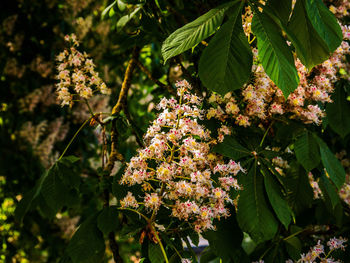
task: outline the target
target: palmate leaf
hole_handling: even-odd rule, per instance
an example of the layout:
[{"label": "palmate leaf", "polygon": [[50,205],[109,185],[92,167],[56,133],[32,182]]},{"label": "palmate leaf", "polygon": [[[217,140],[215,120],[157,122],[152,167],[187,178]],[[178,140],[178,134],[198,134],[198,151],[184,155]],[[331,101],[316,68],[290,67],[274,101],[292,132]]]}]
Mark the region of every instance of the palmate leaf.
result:
[{"label": "palmate leaf", "polygon": [[[239,227],[235,217],[235,213],[233,209],[231,209],[232,215],[226,219],[222,219],[216,223],[216,230],[210,230],[203,233],[203,237],[208,240],[211,249],[214,254],[225,262],[249,262],[246,254],[242,248],[241,245],[243,238],[243,234]],[[202,257],[200,261],[202,263]]]},{"label": "palmate leaf", "polygon": [[310,185],[308,180],[307,173],[303,167],[299,163],[295,161],[290,164],[291,169],[288,169],[287,174],[283,179],[284,185],[286,186],[288,195],[287,194],[287,199],[290,206],[295,213],[298,214],[308,207],[310,207],[313,201],[313,191]]},{"label": "palmate leaf", "polygon": [[227,157],[232,158],[235,160],[239,160],[241,158],[251,155],[251,151],[250,151],[244,147],[232,136],[226,136],[223,142],[219,144],[216,145],[213,150],[216,152],[221,154]]},{"label": "palmate leaf", "polygon": [[267,169],[264,169],[265,173],[264,180],[265,188],[271,205],[280,221],[285,227],[287,230],[292,218],[291,211],[287,202],[284,197],[283,192],[282,194],[281,188],[274,178],[272,174],[267,172]]},{"label": "palmate leaf", "polygon": [[34,188],[27,192],[20,201],[16,208],[15,213],[15,220],[21,223],[25,215],[29,210],[31,207],[33,202],[39,195],[44,181],[48,175],[50,170],[46,170],[48,171],[45,171],[37,182]]},{"label": "palmate leaf", "polygon": [[293,45],[296,49],[297,54],[303,64],[308,68],[312,68],[312,67],[321,63],[329,57],[331,53],[324,40],[319,36],[308,17],[306,12],[304,0],[298,0],[295,5],[293,13],[287,27],[284,29]]},{"label": "palmate leaf", "polygon": [[319,185],[322,191],[323,195],[326,199],[326,205],[328,201],[330,205],[332,210],[335,209],[336,205],[340,203],[340,199],[335,187],[334,186],[324,174],[322,174],[319,181]]},{"label": "palmate leaf", "polygon": [[110,207],[106,207],[102,210],[97,219],[97,225],[100,230],[106,235],[107,235],[111,232],[117,230],[120,226],[118,215],[119,214],[116,206],[112,206]]},{"label": "palmate leaf", "polygon": [[15,215],[15,219],[20,222],[31,207],[33,202],[38,198],[44,198],[44,202],[42,201],[39,203],[49,206],[50,214],[56,213],[64,205],[74,205],[78,199],[75,189],[70,188],[77,188],[79,181],[79,176],[73,172],[71,165],[79,160],[79,158],[72,156],[67,156],[58,161],[49,169],[45,171],[37,182],[34,188],[26,194],[24,196],[16,208]]},{"label": "palmate leaf", "polygon": [[233,12],[230,14],[230,18],[220,29],[214,36],[207,47],[204,50],[199,62],[199,76],[204,85],[209,89],[224,95],[228,92],[241,88],[245,82],[249,79],[252,65],[252,53],[247,39],[242,29],[241,12],[243,5],[243,1],[241,5],[234,6]]},{"label": "palmate leaf", "polygon": [[310,171],[316,167],[317,167],[320,162],[320,155],[318,146],[317,142],[312,135],[307,131],[305,131],[295,142],[294,144],[296,157],[299,163],[301,163],[306,170]]},{"label": "palmate leaf", "polygon": [[148,245],[148,256],[151,263],[162,263],[164,262],[164,258],[160,247],[159,244],[156,244],[152,242],[151,241]]},{"label": "palmate leaf", "polygon": [[334,103],[328,103],[326,109],[328,122],[331,128],[337,133],[344,138],[344,137],[350,133],[350,102],[346,98],[347,96],[343,86],[339,85],[335,90],[333,97]]},{"label": "palmate leaf", "polygon": [[265,198],[264,179],[257,166],[257,161],[255,161],[249,170],[248,174],[242,177],[240,182],[245,190],[241,191],[238,206],[237,219],[240,226],[243,231],[248,233],[256,243],[260,243],[273,237],[277,231],[278,227],[278,222],[269,208]]},{"label": "palmate leaf", "polygon": [[299,79],[295,65],[293,56],[286,42],[281,33],[281,31],[276,23],[266,14],[255,10],[252,25],[252,29],[257,38],[258,56],[267,74],[271,79],[282,91],[285,98],[298,87]]},{"label": "palmate leaf", "polygon": [[103,257],[105,250],[105,243],[103,235],[97,226],[97,220],[96,215],[92,215],[81,224],[70,241],[67,248],[66,252],[74,263],[97,263],[103,261]]},{"label": "palmate leaf", "polygon": [[268,2],[267,0],[267,5],[266,7],[270,8],[274,13],[280,20],[282,23],[287,24],[289,20],[291,12],[292,12],[292,0],[286,0],[282,1],[278,0],[269,0]]},{"label": "palmate leaf", "polygon": [[232,1],[219,6],[211,10],[205,14],[201,16],[195,20],[178,29],[169,36],[163,43],[161,52],[165,62],[170,58],[180,54],[189,49],[190,49],[215,32],[222,22],[226,11],[237,1]]},{"label": "palmate leaf", "polygon": [[336,186],[339,189],[344,184],[345,180],[345,171],[340,162],[335,156],[329,148],[325,142],[315,135],[314,135],[316,140],[318,143],[320,151],[322,164],[323,164],[331,180]]},{"label": "palmate leaf", "polygon": [[309,19],[310,19],[311,23],[320,37],[324,40],[328,47],[329,52],[333,52],[340,44],[343,38],[342,31],[334,15],[330,11],[324,4],[321,0],[307,0],[305,3],[305,8]]}]

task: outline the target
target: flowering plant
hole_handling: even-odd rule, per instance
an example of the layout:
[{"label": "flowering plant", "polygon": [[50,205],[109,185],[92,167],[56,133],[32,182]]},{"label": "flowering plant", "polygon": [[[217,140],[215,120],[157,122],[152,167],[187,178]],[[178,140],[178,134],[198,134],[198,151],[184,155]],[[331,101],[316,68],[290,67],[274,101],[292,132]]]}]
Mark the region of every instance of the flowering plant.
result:
[{"label": "flowering plant", "polygon": [[[200,262],[250,262],[256,260],[274,262],[278,260],[331,261],[330,255],[319,242],[308,254],[301,254],[305,247],[319,239],[349,235],[349,192],[346,149],[349,145],[350,127],[348,94],[349,68],[349,28],[346,24],[347,1],[339,1],[325,4],[320,0],[288,0],[285,6],[276,0],[226,1],[222,5],[204,0],[203,11],[196,1],[181,6],[180,1],[115,1],[104,10],[102,16],[109,15],[108,23],[117,33],[102,43],[114,42],[103,56],[98,57],[99,49],[94,51],[93,38],[81,43],[73,33],[64,38],[71,46],[57,56],[56,94],[67,122],[83,122],[76,130],[69,139],[65,148],[60,148],[61,154],[46,159],[48,167],[32,190],[20,198],[15,214],[16,221],[22,221],[25,214],[38,206],[41,215],[57,219],[68,218],[75,231],[62,256],[64,262],[99,262],[112,257],[117,262],[199,262],[194,247],[205,239],[209,245],[201,254]],[[22,131],[19,136],[40,146],[40,135],[34,136],[38,129],[31,125],[33,137]],[[344,247],[345,238],[329,240],[329,251]],[[56,128],[56,133],[48,138],[52,141],[64,141],[58,135],[63,132]],[[80,18],[75,22],[80,25],[90,20]],[[82,146],[72,147],[79,142],[76,138],[83,139]],[[89,50],[91,57],[77,48]],[[67,151],[79,157],[66,156]],[[96,104],[105,104],[102,111]],[[81,218],[78,229],[76,216]],[[82,39],[88,33],[80,32]]]}]

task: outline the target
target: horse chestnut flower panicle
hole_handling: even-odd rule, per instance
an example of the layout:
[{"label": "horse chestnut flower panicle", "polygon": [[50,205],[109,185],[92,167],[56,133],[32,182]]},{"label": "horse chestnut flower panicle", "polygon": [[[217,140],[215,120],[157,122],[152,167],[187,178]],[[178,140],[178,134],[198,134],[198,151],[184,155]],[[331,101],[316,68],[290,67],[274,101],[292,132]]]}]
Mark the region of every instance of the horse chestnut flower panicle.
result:
[{"label": "horse chestnut flower panicle", "polygon": [[[76,36],[74,34],[65,36],[65,41],[69,42],[72,46],[67,50],[65,50],[58,55],[56,59],[58,63],[57,69],[58,69],[57,79],[60,81],[57,85],[57,94],[62,106],[67,105],[71,105],[73,100],[73,96],[77,95],[84,99],[88,99],[91,98],[94,92],[99,91],[103,94],[110,94],[110,90],[95,71],[95,65],[85,52],[81,53],[76,49],[79,45]],[[76,94],[73,94],[73,89]]]},{"label": "horse chestnut flower panicle", "polygon": [[[225,164],[221,157],[210,152],[211,146],[217,142],[210,136],[210,132],[198,122],[203,118],[203,111],[199,109],[202,100],[189,92],[190,86],[186,80],[176,83],[179,100],[163,98],[157,107],[161,112],[149,128],[144,138],[146,147],[138,151],[138,155],[132,158],[121,180],[121,184],[126,184],[130,186],[137,184],[141,185],[143,190],[143,196],[138,195],[134,197],[130,192],[121,202],[123,207],[135,208],[149,212],[155,215],[162,206],[171,209],[173,217],[193,223],[195,231],[199,232],[214,228],[212,219],[230,215],[226,205],[232,203],[228,192],[233,188],[237,190],[241,189],[234,176],[244,171],[240,165],[232,160]],[[225,129],[224,133],[229,133]]]}]

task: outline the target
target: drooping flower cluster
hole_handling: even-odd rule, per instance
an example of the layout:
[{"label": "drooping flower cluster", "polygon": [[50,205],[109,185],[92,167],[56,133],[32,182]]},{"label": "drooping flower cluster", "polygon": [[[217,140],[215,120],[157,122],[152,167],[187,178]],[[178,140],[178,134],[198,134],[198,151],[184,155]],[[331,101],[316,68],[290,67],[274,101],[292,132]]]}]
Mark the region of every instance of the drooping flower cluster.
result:
[{"label": "drooping flower cluster", "polygon": [[346,151],[344,150],[339,153],[336,154],[337,157],[340,161],[346,172],[346,179],[344,184],[338,193],[340,197],[346,204],[350,206],[350,159]]},{"label": "drooping flower cluster", "polygon": [[[253,48],[253,56],[254,62],[252,70],[254,75],[253,82],[245,86],[240,94],[236,93],[229,93],[222,97],[216,94],[212,94],[209,101],[212,105],[207,114],[207,119],[216,118],[223,122],[227,119],[233,119],[236,125],[246,127],[251,125],[254,120],[265,120],[278,115],[287,114],[290,118],[299,119],[307,124],[314,123],[319,125],[325,114],[323,104],[327,102],[332,102],[331,97],[334,87],[334,83],[340,78],[349,78],[350,66],[346,61],[346,55],[350,54],[349,40],[350,30],[348,26],[341,26],[344,40],[331,57],[320,65],[316,66],[310,73],[297,57],[295,60],[295,64],[300,79],[300,83],[296,90],[285,99],[282,92],[272,81],[267,75],[259,61],[257,49]],[[245,29],[246,35],[250,36],[251,32],[250,26],[252,17],[251,10],[247,9],[243,17],[243,24]]]},{"label": "drooping flower cluster", "polygon": [[319,179],[315,180],[313,175],[310,171],[308,174],[308,177],[309,181],[311,188],[312,186],[313,192],[314,197],[313,195],[314,200],[315,199],[318,199],[322,197],[323,195],[318,183]]},{"label": "drooping flower cluster", "polygon": [[162,111],[149,128],[144,138],[147,147],[138,151],[138,155],[132,158],[120,182],[131,186],[137,184],[142,185],[144,196],[133,196],[130,192],[121,202],[121,206],[143,209],[147,212],[156,213],[162,206],[172,210],[172,216],[193,223],[196,231],[200,232],[207,229],[213,229],[213,219],[229,215],[226,205],[233,202],[229,196],[229,191],[233,188],[237,190],[240,188],[234,176],[243,170],[239,163],[232,160],[225,164],[220,156],[210,153],[211,146],[217,142],[210,137],[210,132],[198,123],[203,117],[202,111],[198,108],[201,103],[200,98],[189,93],[190,85],[185,81],[177,82],[179,100],[162,98],[157,108]]},{"label": "drooping flower cluster", "polygon": [[347,0],[330,0],[331,4],[329,7],[330,10],[336,17],[341,18],[349,15],[348,9],[349,11],[350,7],[350,2]]},{"label": "drooping flower cluster", "polygon": [[344,243],[347,242],[347,239],[341,237],[337,239],[336,237],[330,239],[327,243],[327,244],[329,251],[327,254],[325,251],[325,249],[320,240],[318,242],[315,246],[311,248],[309,252],[301,255],[301,259],[297,261],[300,262],[306,262],[304,263],[311,262],[316,262],[316,259],[319,259],[321,263],[322,262],[329,262],[331,263],[342,262],[329,257],[329,254],[335,250],[340,249],[345,250],[345,246]]},{"label": "drooping flower cluster", "polygon": [[[333,251],[338,249],[345,250],[346,245],[343,243],[347,242],[347,239],[341,237],[337,238],[336,239],[335,237],[330,239],[327,243],[328,248],[328,252],[325,251],[325,247],[321,244],[321,240],[318,240],[317,244],[311,248],[310,249],[308,253],[301,254],[301,258],[299,260],[295,261],[294,261],[290,259],[285,262],[287,263],[291,263],[295,262],[300,263],[324,262],[331,263],[340,263],[343,261],[336,260],[330,256]],[[255,263],[264,263],[264,260],[261,260],[257,262],[252,262]]]},{"label": "drooping flower cluster", "polygon": [[58,67],[57,65],[58,72],[57,79],[60,81],[57,85],[57,94],[62,106],[67,105],[71,105],[74,96],[78,96],[84,99],[90,99],[94,92],[99,91],[103,94],[110,94],[110,89],[108,89],[106,85],[101,79],[95,70],[95,66],[93,62],[85,52],[81,53],[76,49],[79,45],[75,35],[73,34],[65,36],[65,40],[71,44],[70,48],[63,51],[57,57]]}]

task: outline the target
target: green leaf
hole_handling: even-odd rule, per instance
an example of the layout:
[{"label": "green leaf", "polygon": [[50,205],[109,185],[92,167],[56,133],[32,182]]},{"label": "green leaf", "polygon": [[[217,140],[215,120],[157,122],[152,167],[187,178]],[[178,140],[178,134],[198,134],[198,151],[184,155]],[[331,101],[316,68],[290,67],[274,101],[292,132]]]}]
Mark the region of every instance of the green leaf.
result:
[{"label": "green leaf", "polygon": [[240,89],[248,80],[251,74],[252,60],[252,53],[247,39],[242,29],[241,12],[243,5],[243,1],[242,4],[235,8],[229,19],[220,29],[209,43],[208,47],[205,48],[199,62],[199,75],[201,80],[206,87],[211,90],[219,93],[223,95],[236,89]]},{"label": "green leaf", "polygon": [[43,182],[41,191],[44,198],[48,205],[56,212],[63,207],[63,205],[67,203],[66,202],[65,198],[67,193],[67,187],[62,183],[62,179],[59,176],[59,172],[57,164],[55,164],[49,171],[48,175]]},{"label": "green leaf", "polygon": [[289,238],[284,240],[286,247],[286,249],[290,257],[292,257],[296,262],[300,257],[302,245],[300,239],[294,236],[293,236]]},{"label": "green leaf", "polygon": [[197,247],[198,247],[199,241],[199,234],[195,231],[190,231],[189,236],[189,237],[194,245]]},{"label": "green leaf", "polygon": [[119,31],[134,17],[134,16],[142,9],[139,7],[135,8],[131,13],[121,17],[118,21],[116,27],[118,32]]},{"label": "green leaf", "polygon": [[320,177],[319,181],[319,185],[322,191],[323,195],[326,199],[326,204],[328,200],[329,201],[331,205],[331,208],[333,211],[336,206],[336,205],[340,203],[340,199],[334,186],[333,185],[325,175],[324,174]]},{"label": "green leaf", "polygon": [[[241,245],[243,238],[243,234],[239,227],[235,217],[235,213],[233,209],[230,210],[231,216],[227,218],[216,223],[217,230],[213,231],[214,230],[207,231],[202,234],[204,238],[208,240],[211,250],[211,251],[225,262],[246,262],[247,255],[246,255],[241,247]],[[200,261],[202,263],[202,257]]]},{"label": "green leaf", "polygon": [[102,232],[97,228],[96,221],[96,215],[93,215],[83,222],[79,227],[72,238],[69,243],[66,251],[74,263],[93,263],[102,262],[103,260],[105,249],[105,244]]},{"label": "green leaf", "polygon": [[164,262],[164,258],[160,247],[158,244],[153,243],[149,243],[148,248],[148,256],[151,263],[162,263]]},{"label": "green leaf", "polygon": [[274,210],[278,218],[285,227],[287,230],[292,218],[291,211],[287,202],[284,198],[284,196],[279,185],[278,184],[274,179],[272,174],[268,173],[266,173],[264,177],[264,181],[265,187],[270,203]]},{"label": "green leaf", "polygon": [[334,15],[330,11],[324,4],[321,0],[307,0],[305,4],[306,11],[309,19],[310,19],[311,23],[318,34],[325,42],[328,46],[328,50],[331,52],[335,51],[336,49],[341,43],[343,39],[342,31]]},{"label": "green leaf", "polygon": [[232,136],[226,136],[223,142],[219,144],[218,144],[213,148],[214,152],[220,153],[221,154],[227,157],[232,158],[235,160],[237,160],[247,156],[251,156],[251,151],[250,151],[244,147]]},{"label": "green leaf", "polygon": [[307,131],[306,131],[299,137],[298,137],[294,144],[295,153],[297,158],[298,162],[302,164],[306,171],[310,171],[316,167],[317,167],[320,162],[320,155],[318,146],[317,142],[312,135]]},{"label": "green leaf", "polygon": [[106,15],[108,12],[109,14],[109,12],[114,6],[117,2],[118,1],[114,1],[114,2],[105,8],[102,13],[101,16],[102,20]]},{"label": "green leaf", "polygon": [[119,214],[116,206],[110,206],[112,207],[107,207],[102,210],[97,219],[97,225],[104,235],[108,235],[109,233],[114,231],[118,229],[120,224],[119,220],[118,215]]},{"label": "green leaf", "polygon": [[287,199],[293,212],[294,210],[297,214],[301,212],[305,209],[311,206],[313,199],[313,191],[310,185],[308,178],[307,173],[301,165],[297,162],[292,162],[290,165],[291,168],[287,170],[287,175],[283,178],[284,184],[287,189]]},{"label": "green leaf", "polygon": [[287,27],[283,29],[286,31],[288,37],[291,41],[293,45],[296,49],[297,54],[303,64],[309,69],[316,65],[321,64],[324,60],[328,59],[331,53],[323,39],[317,33],[307,15],[305,8],[305,0],[298,0],[295,5],[294,11],[290,21]]},{"label": "green leaf", "polygon": [[236,1],[232,1],[234,2],[229,2],[212,9],[208,12],[195,20],[178,29],[169,36],[163,43],[161,52],[165,62],[170,58],[180,54],[187,50],[188,50],[195,46],[203,40],[213,34],[221,24],[223,20],[226,10],[233,5]]},{"label": "green leaf", "polygon": [[326,109],[327,117],[330,127],[343,138],[350,133],[350,102],[346,99],[347,95],[343,87],[342,86],[336,87],[335,92],[332,97],[334,101],[333,103],[328,103]]},{"label": "green leaf", "polygon": [[39,196],[42,186],[43,182],[48,175],[50,170],[46,170],[37,182],[34,188],[25,194],[17,206],[15,212],[15,220],[21,223],[25,215],[29,210],[31,207],[33,201]]},{"label": "green leaf", "polygon": [[208,247],[206,247],[200,255],[200,263],[210,263],[217,258],[217,257],[213,251],[213,249],[212,251],[209,245]]},{"label": "green leaf", "polygon": [[315,135],[317,141],[319,145],[321,156],[321,160],[329,176],[329,177],[339,190],[345,181],[345,171],[340,162],[331,151],[326,144],[320,138]]},{"label": "green leaf", "polygon": [[259,11],[255,11],[252,23],[252,29],[257,38],[258,56],[267,74],[271,79],[282,91],[285,98],[298,87],[299,79],[295,65],[293,56],[286,42],[281,33],[280,29],[270,17],[264,13],[260,13]]},{"label": "green leaf", "polygon": [[269,0],[267,3],[267,7],[271,9],[278,18],[286,25],[290,17],[292,10],[292,0],[286,0],[282,1],[278,0]]},{"label": "green leaf", "polygon": [[255,161],[247,175],[242,176],[240,183],[241,183],[244,189],[240,194],[238,205],[237,219],[240,226],[243,231],[248,233],[256,243],[260,243],[273,237],[277,231],[278,223],[271,211],[269,209],[265,198],[263,180],[263,176],[257,168],[257,161]]}]

